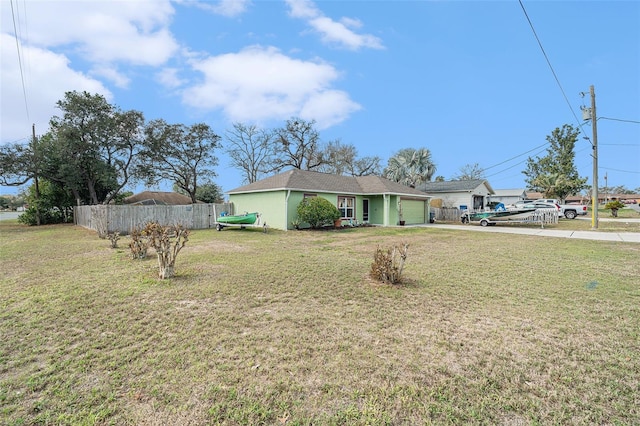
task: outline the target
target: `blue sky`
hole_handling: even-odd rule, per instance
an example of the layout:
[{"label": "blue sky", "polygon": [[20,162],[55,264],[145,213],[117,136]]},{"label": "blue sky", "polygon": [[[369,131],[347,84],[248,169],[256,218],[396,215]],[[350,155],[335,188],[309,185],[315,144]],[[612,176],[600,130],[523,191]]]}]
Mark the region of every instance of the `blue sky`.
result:
[{"label": "blue sky", "polygon": [[[398,149],[427,147],[431,152],[439,175],[453,179],[464,165],[479,163],[494,189],[524,188],[525,158],[545,155],[546,136],[565,123],[583,127],[584,136],[592,137],[591,125],[582,121],[580,106],[590,106],[589,87],[594,85],[597,102],[600,186],[624,185],[630,189],[640,188],[640,1],[521,1],[552,67],[547,62],[519,1],[315,1],[301,0],[273,1],[61,1],[1,0],[1,120],[0,143],[27,141],[34,123],[38,134],[46,132],[50,116],[58,114],[54,104],[69,90],[97,92],[122,109],[142,111],[147,120],[162,118],[171,123],[207,123],[221,136],[236,121],[274,129],[293,116],[315,121],[324,142],[338,139],[357,148],[360,156],[379,156],[384,164]],[[216,153],[220,161],[216,182],[226,191],[243,184],[240,172],[230,167],[223,148]],[[581,176],[592,179],[591,143],[581,138],[576,150],[576,164]]]}]

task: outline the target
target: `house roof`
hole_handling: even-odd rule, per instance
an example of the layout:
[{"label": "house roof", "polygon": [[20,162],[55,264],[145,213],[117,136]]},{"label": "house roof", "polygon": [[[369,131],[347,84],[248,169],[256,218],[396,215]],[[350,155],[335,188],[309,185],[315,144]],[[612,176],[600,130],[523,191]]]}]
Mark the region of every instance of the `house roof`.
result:
[{"label": "house roof", "polygon": [[505,197],[512,196],[516,196],[520,197],[521,196],[526,197],[527,195],[525,189],[521,188],[517,189],[498,189],[494,190],[494,194],[492,195]]},{"label": "house roof", "polygon": [[421,190],[429,194],[434,193],[466,192],[471,192],[478,188],[480,185],[484,184],[491,194],[496,194],[490,185],[487,180],[476,179],[474,180],[456,180],[440,182],[427,182],[418,186]]},{"label": "house roof", "polygon": [[227,192],[233,194],[287,190],[349,194],[392,194],[423,198],[430,198],[427,194],[416,189],[394,182],[382,177],[373,175],[356,177],[337,175],[297,169],[292,169],[281,173]]},{"label": "house roof", "polygon": [[185,195],[174,192],[148,191],[144,191],[137,194],[127,197],[123,200],[125,204],[157,205],[187,205],[192,204],[191,198]]}]

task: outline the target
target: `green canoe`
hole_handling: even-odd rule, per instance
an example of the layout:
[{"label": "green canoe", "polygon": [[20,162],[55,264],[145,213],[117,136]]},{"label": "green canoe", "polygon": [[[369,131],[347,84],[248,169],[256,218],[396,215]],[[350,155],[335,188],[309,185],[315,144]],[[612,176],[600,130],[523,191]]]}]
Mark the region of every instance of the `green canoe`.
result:
[{"label": "green canoe", "polygon": [[217,220],[218,223],[238,225],[250,225],[255,223],[258,217],[259,213],[253,212],[255,213],[247,213],[240,215],[230,215],[220,216]]}]

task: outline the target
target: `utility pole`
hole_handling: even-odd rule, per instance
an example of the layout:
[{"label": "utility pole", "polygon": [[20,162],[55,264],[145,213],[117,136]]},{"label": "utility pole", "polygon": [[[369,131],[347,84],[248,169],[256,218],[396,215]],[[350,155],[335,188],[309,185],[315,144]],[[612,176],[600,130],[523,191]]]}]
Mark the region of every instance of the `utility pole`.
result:
[{"label": "utility pole", "polygon": [[40,165],[40,159],[39,159],[37,142],[35,130],[35,123],[32,126],[32,143],[33,157],[35,162],[34,166],[34,174],[35,196],[35,202],[36,222],[37,226],[41,226],[41,220],[39,208],[40,200],[40,194],[38,176],[38,172]]},{"label": "utility pole", "polygon": [[593,177],[592,200],[592,229],[598,229],[598,171],[597,129],[596,106],[594,85],[590,85],[591,105],[591,116],[593,136],[592,148],[593,152]]}]

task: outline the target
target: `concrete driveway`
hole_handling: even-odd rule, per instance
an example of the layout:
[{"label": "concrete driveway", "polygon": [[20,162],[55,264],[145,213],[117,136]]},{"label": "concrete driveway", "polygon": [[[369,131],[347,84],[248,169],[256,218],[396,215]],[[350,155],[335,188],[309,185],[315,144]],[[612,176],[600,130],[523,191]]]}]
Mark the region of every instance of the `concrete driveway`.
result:
[{"label": "concrete driveway", "polygon": [[[582,231],[559,230],[548,228],[528,228],[518,227],[517,225],[509,224],[482,227],[478,224],[462,224],[458,225],[448,224],[436,224],[418,225],[420,226],[462,230],[466,231],[481,232],[506,233],[549,237],[613,241],[640,243],[640,233],[636,232],[620,232]],[[599,221],[606,221],[610,220],[636,222],[640,223],[640,218],[619,219],[599,218]]]}]

